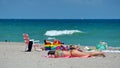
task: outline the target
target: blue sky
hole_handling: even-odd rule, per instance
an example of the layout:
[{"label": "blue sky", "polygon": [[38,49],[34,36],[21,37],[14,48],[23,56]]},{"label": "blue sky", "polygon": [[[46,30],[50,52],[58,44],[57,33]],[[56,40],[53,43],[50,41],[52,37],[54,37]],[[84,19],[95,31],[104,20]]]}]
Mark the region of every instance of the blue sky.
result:
[{"label": "blue sky", "polygon": [[120,19],[120,0],[0,0],[0,18],[4,19],[8,18],[6,19],[82,19],[80,18],[89,19]]}]

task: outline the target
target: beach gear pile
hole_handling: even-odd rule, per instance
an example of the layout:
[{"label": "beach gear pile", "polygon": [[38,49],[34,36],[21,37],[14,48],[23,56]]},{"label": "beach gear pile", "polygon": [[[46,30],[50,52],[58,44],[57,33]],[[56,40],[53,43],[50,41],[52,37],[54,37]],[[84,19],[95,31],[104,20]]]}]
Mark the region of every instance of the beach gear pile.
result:
[{"label": "beach gear pile", "polygon": [[62,46],[60,45],[62,44],[60,40],[55,40],[52,42],[46,42],[48,43],[44,44],[45,50],[56,50],[56,47]]}]

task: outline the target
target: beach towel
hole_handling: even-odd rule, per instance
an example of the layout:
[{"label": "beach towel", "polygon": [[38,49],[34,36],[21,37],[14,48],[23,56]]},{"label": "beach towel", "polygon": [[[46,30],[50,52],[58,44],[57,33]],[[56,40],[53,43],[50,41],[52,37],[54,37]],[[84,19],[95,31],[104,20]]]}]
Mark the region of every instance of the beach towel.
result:
[{"label": "beach towel", "polygon": [[[59,58],[91,58],[91,56],[85,55],[87,56],[75,57],[68,56],[62,57],[56,57]],[[47,58],[56,58],[53,56],[47,56],[43,55],[40,57]]]}]

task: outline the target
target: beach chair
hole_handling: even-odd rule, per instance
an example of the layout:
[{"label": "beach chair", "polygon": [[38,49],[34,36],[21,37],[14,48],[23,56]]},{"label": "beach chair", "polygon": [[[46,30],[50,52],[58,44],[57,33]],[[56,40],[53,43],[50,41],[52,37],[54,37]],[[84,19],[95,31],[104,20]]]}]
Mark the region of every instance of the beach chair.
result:
[{"label": "beach chair", "polygon": [[106,50],[107,48],[108,47],[106,42],[100,42],[100,43],[96,45],[96,49],[99,50]]},{"label": "beach chair", "polygon": [[28,34],[24,33],[23,34],[24,41],[26,45],[25,51],[28,47],[28,45],[31,40],[33,43],[34,50],[40,49],[40,43],[39,42],[41,41],[38,40],[30,39]]}]

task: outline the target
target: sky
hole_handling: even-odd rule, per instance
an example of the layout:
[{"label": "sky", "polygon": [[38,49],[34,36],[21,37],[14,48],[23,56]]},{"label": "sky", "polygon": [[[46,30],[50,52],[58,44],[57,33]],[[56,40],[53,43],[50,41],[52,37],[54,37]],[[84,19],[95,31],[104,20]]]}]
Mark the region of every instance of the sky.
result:
[{"label": "sky", "polygon": [[0,19],[120,19],[120,0],[0,0]]}]

